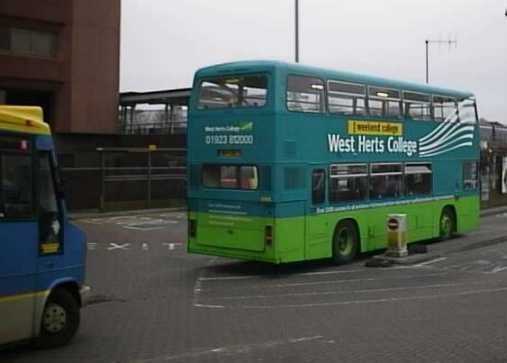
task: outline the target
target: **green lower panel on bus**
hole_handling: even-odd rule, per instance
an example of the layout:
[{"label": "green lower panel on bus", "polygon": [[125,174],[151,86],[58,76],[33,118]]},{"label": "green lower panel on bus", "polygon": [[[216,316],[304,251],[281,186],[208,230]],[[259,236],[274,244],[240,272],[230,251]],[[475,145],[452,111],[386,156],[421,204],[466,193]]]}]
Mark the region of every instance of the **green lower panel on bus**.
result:
[{"label": "green lower panel on bus", "polygon": [[[189,236],[188,251],[194,253],[280,263],[326,258],[332,257],[332,242],[335,229],[339,221],[352,220],[358,228],[361,252],[383,249],[386,245],[386,222],[388,214],[407,214],[408,241],[412,242],[431,239],[439,236],[440,232],[439,224],[443,208],[449,208],[456,216],[456,233],[463,233],[478,227],[479,219],[479,196],[470,196],[457,198],[429,198],[419,201],[404,201],[372,204],[354,208],[337,210],[327,209],[305,216],[282,218],[266,218],[251,216],[240,216],[195,212],[189,212],[189,219],[196,223],[195,236]],[[272,237],[266,235],[268,226],[272,226]]]}]

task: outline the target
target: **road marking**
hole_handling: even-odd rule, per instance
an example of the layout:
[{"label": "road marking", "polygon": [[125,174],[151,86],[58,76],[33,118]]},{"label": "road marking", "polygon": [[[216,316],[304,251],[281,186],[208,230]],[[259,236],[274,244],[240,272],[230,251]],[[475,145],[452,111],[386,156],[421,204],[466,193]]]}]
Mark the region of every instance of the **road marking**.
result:
[{"label": "road marking", "polygon": [[123,250],[127,250],[130,245],[130,243],[119,244],[113,243],[109,243],[110,247],[107,248],[109,251],[119,249]]},{"label": "road marking", "polygon": [[447,257],[442,257],[438,258],[435,258],[435,259],[420,263],[415,265],[415,267],[427,266],[428,265],[438,262],[442,261],[447,260]]},{"label": "road marking", "polygon": [[396,297],[375,299],[355,300],[333,302],[321,303],[295,304],[275,305],[244,305],[240,308],[251,309],[265,309],[288,308],[308,308],[332,306],[347,305],[372,304],[390,302],[394,302],[418,300],[429,300],[443,298],[478,295],[482,294],[493,293],[507,292],[507,287],[502,287],[500,288],[471,290],[453,293],[415,296],[403,297]]},{"label": "road marking", "polygon": [[219,355],[223,355],[226,357],[230,357],[236,355],[249,355],[256,350],[262,350],[275,349],[282,346],[319,341],[322,343],[329,343],[329,340],[325,341],[323,336],[319,335],[311,336],[285,339],[283,340],[273,340],[260,343],[242,344],[238,345],[218,347],[210,349],[192,351],[174,355],[162,356],[152,358],[137,360],[129,363],[144,363],[168,361],[173,361],[177,360],[182,361],[197,360],[201,357]]},{"label": "road marking", "polygon": [[181,243],[169,243],[165,242],[167,243],[162,243],[163,246],[167,246],[169,250],[173,250],[177,247],[181,246],[183,244]]},{"label": "road marking", "polygon": [[410,279],[418,278],[423,277],[427,277],[444,276],[450,274],[447,272],[440,272],[436,273],[429,273],[421,275],[408,275],[388,277],[376,278],[365,278],[334,280],[330,280],[310,282],[290,283],[281,284],[277,284],[269,286],[261,286],[261,288],[268,288],[275,287],[273,288],[288,287],[302,286],[311,285],[334,284],[342,284],[352,282],[377,281],[389,280]]},{"label": "road marking", "polygon": [[[343,270],[321,271],[313,272],[291,273],[281,273],[280,276],[288,276],[292,277],[297,276],[305,276],[324,275],[343,274],[365,272],[371,272],[371,269],[356,269],[352,270]],[[199,277],[200,280],[205,281],[235,280],[262,278],[266,276],[273,276],[276,274],[274,273],[270,275],[263,274],[253,275],[231,276],[203,276]],[[388,269],[390,270],[403,270],[412,269],[418,265],[412,266],[395,266]]]},{"label": "road marking", "polygon": [[[372,271],[369,269],[356,269],[354,270],[340,270],[326,271],[310,272],[294,273],[295,274],[288,273],[283,273],[279,275],[287,276],[302,276],[325,275],[337,274],[356,273],[361,272]],[[209,281],[232,280],[236,280],[262,278],[266,276],[265,274],[260,274],[258,275],[254,275],[232,276],[220,276],[200,277],[199,279],[203,281]],[[406,269],[406,267],[396,267],[391,270],[398,269]],[[274,273],[271,275],[275,275]]]},{"label": "road marking", "polygon": [[193,306],[199,308],[208,308],[219,309],[223,309],[226,307],[222,305],[214,305],[206,304],[194,303]]},{"label": "road marking", "polygon": [[97,243],[93,243],[91,242],[87,244],[88,246],[88,250],[95,250]]},{"label": "road marking", "polygon": [[145,251],[149,250],[148,249],[148,244],[146,243],[142,243],[142,249]]},{"label": "road marking", "polygon": [[448,284],[439,284],[420,286],[397,287],[391,288],[365,289],[353,290],[331,291],[313,292],[291,293],[267,295],[254,295],[236,296],[214,297],[203,297],[203,299],[210,300],[235,300],[258,299],[263,299],[283,297],[311,296],[328,295],[355,294],[373,293],[382,292],[398,291],[409,290],[430,289],[434,288],[455,287],[466,285],[465,283],[450,283]]},{"label": "road marking", "polygon": [[507,266],[498,266],[496,267],[492,270],[486,273],[493,273],[491,274],[497,273],[502,271],[507,270]]}]

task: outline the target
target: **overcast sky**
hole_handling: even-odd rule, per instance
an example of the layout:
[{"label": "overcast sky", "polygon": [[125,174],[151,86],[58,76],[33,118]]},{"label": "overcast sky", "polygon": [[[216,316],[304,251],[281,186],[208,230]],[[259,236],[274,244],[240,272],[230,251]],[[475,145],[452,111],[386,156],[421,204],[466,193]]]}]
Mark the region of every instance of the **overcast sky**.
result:
[{"label": "overcast sky", "polygon": [[[504,14],[507,7],[507,0],[357,0],[351,1],[329,0],[300,0],[300,63],[419,82],[425,82],[425,40],[457,40],[457,46],[430,44],[430,84],[472,91],[477,95],[480,117],[507,123],[507,18]],[[294,61],[294,0],[175,0],[122,0],[121,91],[141,91],[191,87],[194,70],[207,65],[244,59],[271,59]]]}]

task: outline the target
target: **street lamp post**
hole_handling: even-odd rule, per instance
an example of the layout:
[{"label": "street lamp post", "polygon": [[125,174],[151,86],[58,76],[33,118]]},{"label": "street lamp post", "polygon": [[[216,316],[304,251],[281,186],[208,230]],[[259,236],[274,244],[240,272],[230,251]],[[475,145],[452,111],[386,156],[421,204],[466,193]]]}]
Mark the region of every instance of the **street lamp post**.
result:
[{"label": "street lamp post", "polygon": [[295,0],[295,62],[298,63],[299,61],[299,0]]}]

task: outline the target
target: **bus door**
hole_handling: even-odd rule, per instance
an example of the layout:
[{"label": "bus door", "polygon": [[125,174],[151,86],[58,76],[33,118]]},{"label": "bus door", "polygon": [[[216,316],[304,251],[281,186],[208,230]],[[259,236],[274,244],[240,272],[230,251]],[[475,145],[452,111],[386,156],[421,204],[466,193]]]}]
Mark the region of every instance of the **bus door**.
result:
[{"label": "bus door", "polygon": [[31,337],[33,333],[33,320],[36,294],[35,283],[37,265],[38,235],[38,225],[35,215],[33,185],[34,185],[33,160],[31,152],[30,140],[26,138],[0,135],[0,302],[0,344]]},{"label": "bus door", "polygon": [[38,216],[38,242],[39,246],[38,251],[39,258],[38,265],[38,276],[37,283],[39,289],[48,289],[55,279],[55,272],[64,268],[65,264],[63,252],[63,229],[64,223],[62,211],[62,207],[58,201],[56,190],[57,189],[55,163],[53,153],[49,151],[38,151],[38,186],[37,190]]},{"label": "bus door", "polygon": [[326,252],[325,249],[328,248],[331,244],[329,240],[327,230],[328,230],[327,221],[324,213],[318,213],[323,208],[326,201],[327,179],[326,169],[323,167],[315,167],[311,169],[311,179],[310,183],[311,187],[311,193],[307,207],[306,224],[305,258],[308,259],[321,257]]}]

